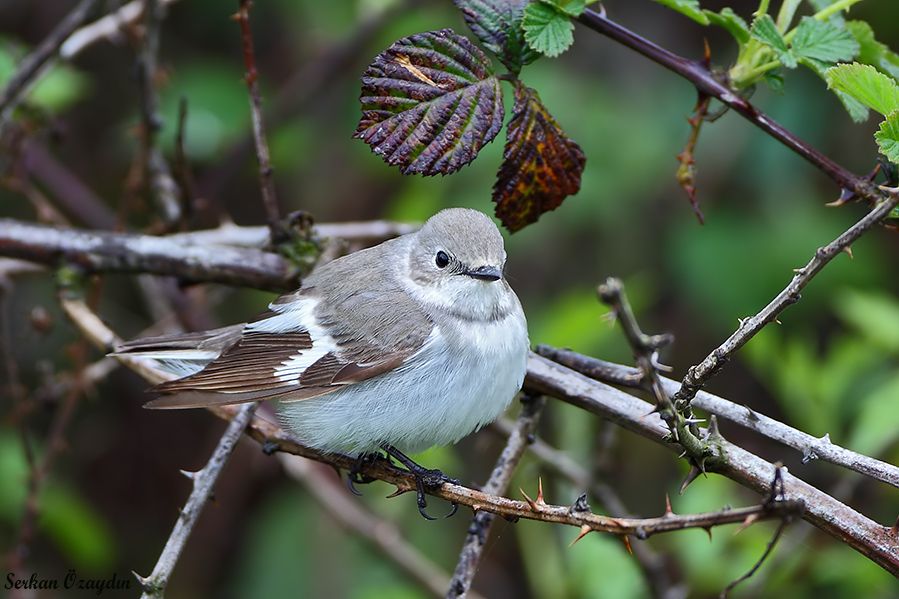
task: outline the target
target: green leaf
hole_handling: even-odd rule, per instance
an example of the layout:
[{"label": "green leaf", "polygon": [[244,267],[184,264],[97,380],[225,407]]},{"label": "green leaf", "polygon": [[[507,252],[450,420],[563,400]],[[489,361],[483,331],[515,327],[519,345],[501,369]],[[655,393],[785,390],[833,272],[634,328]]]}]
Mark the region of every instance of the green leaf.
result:
[{"label": "green leaf", "polygon": [[521,67],[535,60],[541,55],[526,44],[522,27],[523,14],[529,0],[453,0],[462,13],[467,24],[487,49],[497,56],[504,65],[515,73],[519,72]]},{"label": "green leaf", "polygon": [[507,138],[502,162],[493,191],[493,199],[496,204],[496,215],[510,231],[514,232],[538,220],[541,215],[558,207],[566,197],[579,191],[586,159],[579,145],[567,137],[534,90],[517,81],[513,114],[507,128]]},{"label": "green leaf", "polygon": [[353,136],[363,140],[390,165],[399,166],[402,173],[431,175],[452,173],[472,161],[483,146],[494,138],[501,128],[504,114],[500,82],[492,73],[488,58],[472,42],[448,29],[413,35],[400,39],[379,55],[363,74],[361,98],[362,117]]},{"label": "green leaf", "polygon": [[899,429],[896,425],[896,415],[899,411],[899,375],[895,375],[862,399],[858,418],[854,422],[846,446],[850,449],[868,455],[876,456],[882,452],[899,438]]},{"label": "green leaf", "polygon": [[[53,111],[61,111],[82,97],[88,91],[90,82],[86,76],[66,64],[57,64],[52,66],[45,76],[41,77],[25,97],[26,101],[42,108]],[[27,52],[25,48],[5,38],[0,37],[0,86],[4,86],[6,82],[15,72],[18,59]]]},{"label": "green leaf", "polygon": [[709,25],[710,21],[707,11],[703,11],[700,6],[699,0],[655,0],[656,2],[665,6],[688,17],[701,25]]},{"label": "green leaf", "polygon": [[874,136],[881,152],[893,163],[899,164],[899,109],[889,114],[886,119],[881,124]]},{"label": "green leaf", "polygon": [[741,46],[748,42],[751,36],[749,27],[745,20],[734,12],[730,7],[725,7],[719,14],[707,9],[703,11],[709,22],[709,23],[723,28],[727,30]]},{"label": "green leaf", "polygon": [[867,107],[853,97],[841,91],[834,92],[846,110],[853,122],[860,123],[866,121],[869,117],[869,111]]},{"label": "green leaf", "polygon": [[573,32],[574,26],[569,17],[553,6],[540,2],[530,3],[526,8],[522,25],[528,45],[535,50],[549,57],[555,57],[567,50],[573,42]]},{"label": "green leaf", "polygon": [[846,23],[846,27],[860,45],[858,57],[859,62],[872,65],[895,78],[899,78],[899,56],[883,43],[877,41],[870,25],[863,21],[851,21]]},{"label": "green leaf", "polygon": [[791,45],[791,50],[797,57],[811,59],[829,63],[851,60],[859,53],[859,44],[850,32],[826,22],[821,22],[809,17],[803,17],[796,29]]},{"label": "green leaf", "polygon": [[588,2],[585,0],[538,0],[546,4],[555,7],[559,11],[570,17],[575,18],[581,15],[585,9]]},{"label": "green leaf", "polygon": [[754,20],[750,31],[751,36],[769,47],[774,51],[777,58],[785,67],[794,68],[798,65],[796,57],[788,47],[786,42],[769,15],[762,15]]},{"label": "green leaf", "polygon": [[836,296],[834,306],[840,318],[847,324],[855,329],[866,344],[878,350],[899,355],[899,300],[891,294],[876,291],[846,290]]},{"label": "green leaf", "polygon": [[838,65],[827,70],[825,75],[829,88],[848,94],[864,105],[884,115],[888,115],[899,108],[899,87],[892,78],[876,70],[873,66],[856,63]]}]

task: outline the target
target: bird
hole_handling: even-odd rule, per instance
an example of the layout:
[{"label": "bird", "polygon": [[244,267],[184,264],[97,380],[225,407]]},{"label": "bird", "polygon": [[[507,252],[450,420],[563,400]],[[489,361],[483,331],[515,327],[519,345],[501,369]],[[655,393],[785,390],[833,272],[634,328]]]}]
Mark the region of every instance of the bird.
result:
[{"label": "bird", "polygon": [[[251,321],[206,331],[136,339],[117,346],[113,355],[138,357],[177,377],[150,389],[160,396],[144,404],[155,409],[197,408],[272,399],[279,424],[300,442],[327,453],[340,453],[356,458],[359,469],[382,450],[405,466],[415,477],[419,512],[428,519],[424,490],[455,481],[436,469],[422,467],[405,454],[455,442],[491,422],[504,412],[523,385],[529,348],[527,325],[521,303],[504,276],[506,254],[502,235],[492,220],[480,211],[450,207],[431,216],[420,229],[322,264],[303,280],[299,289],[274,300],[266,311]],[[348,482],[369,482],[351,470]]]}]

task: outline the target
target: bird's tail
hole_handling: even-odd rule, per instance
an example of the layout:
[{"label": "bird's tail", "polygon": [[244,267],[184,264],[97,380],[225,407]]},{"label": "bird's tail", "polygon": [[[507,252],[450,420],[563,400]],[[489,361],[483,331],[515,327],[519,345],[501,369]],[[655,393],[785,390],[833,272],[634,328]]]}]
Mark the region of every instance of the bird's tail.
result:
[{"label": "bird's tail", "polygon": [[141,338],[124,342],[116,346],[111,356],[124,355],[151,360],[157,368],[181,378],[191,375],[201,370],[240,338],[244,323],[211,330]]}]

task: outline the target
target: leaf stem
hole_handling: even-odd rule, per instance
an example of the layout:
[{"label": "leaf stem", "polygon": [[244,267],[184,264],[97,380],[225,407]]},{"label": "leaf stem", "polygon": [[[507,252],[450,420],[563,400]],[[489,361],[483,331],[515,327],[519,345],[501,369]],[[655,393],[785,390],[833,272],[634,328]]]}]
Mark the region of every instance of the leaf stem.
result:
[{"label": "leaf stem", "polygon": [[837,0],[837,1],[814,14],[813,18],[817,20],[822,21],[841,11],[847,10],[855,4],[862,0]]}]

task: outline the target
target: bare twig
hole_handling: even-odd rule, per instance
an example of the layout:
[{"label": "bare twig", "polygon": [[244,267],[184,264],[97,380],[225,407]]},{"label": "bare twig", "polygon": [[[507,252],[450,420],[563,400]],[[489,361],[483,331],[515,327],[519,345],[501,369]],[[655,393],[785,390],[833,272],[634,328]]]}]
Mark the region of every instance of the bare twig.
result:
[{"label": "bare twig", "polygon": [[[134,0],[121,6],[115,11],[89,24],[85,25],[71,34],[59,48],[59,56],[64,60],[71,60],[85,49],[102,40],[115,41],[125,28],[137,22],[144,13],[144,0]],[[163,6],[172,4],[178,0],[159,0]]]},{"label": "bare twig", "polygon": [[[536,429],[545,401],[541,395],[535,397],[524,395],[522,399],[522,410],[508,437],[508,440],[487,482],[481,490],[497,496],[506,493],[515,469],[529,444],[533,442]],[[456,567],[446,593],[447,598],[464,597],[468,595],[495,517],[492,513],[477,510],[468,529]]]},{"label": "bare twig", "polygon": [[826,245],[817,249],[815,254],[805,267],[798,269],[789,284],[766,306],[757,314],[742,321],[737,330],[724,342],[707,356],[703,361],[689,369],[682,382],[681,387],[672,397],[676,405],[688,405],[698,391],[730,358],[739,349],[765,326],[776,319],[782,311],[800,299],[800,292],[832,259],[842,252],[866,232],[886,217],[899,203],[899,192],[892,191],[861,219],[835,239]]},{"label": "bare twig", "polygon": [[164,596],[165,588],[196,521],[208,501],[215,483],[221,471],[254,414],[257,403],[249,403],[239,408],[223,434],[211,458],[202,469],[194,473],[184,473],[192,480],[192,491],[178,518],[162,552],[151,574],[146,578],[137,576],[143,590],[142,599]]},{"label": "bare twig", "polygon": [[258,87],[258,73],[255,60],[252,32],[249,22],[249,12],[252,0],[239,0],[239,8],[234,18],[239,23],[246,72],[245,79],[249,94],[253,133],[259,167],[261,195],[271,234],[272,243],[276,245],[286,240],[289,236],[281,222],[281,214],[275,191],[269,152],[263,121],[260,93]]},{"label": "bare twig", "polygon": [[149,178],[147,182],[164,223],[170,230],[181,220],[182,214],[178,188],[173,178],[168,163],[156,144],[157,135],[162,126],[162,121],[159,111],[156,84],[160,29],[165,10],[162,0],[144,0],[144,32],[141,46],[138,56],[138,65],[142,130],[142,145],[143,173]]},{"label": "bare twig", "polygon": [[[692,402],[693,406],[754,431],[768,438],[793,448],[802,453],[804,461],[819,459],[860,473],[899,488],[899,468],[895,465],[852,451],[832,442],[828,436],[815,437],[744,406],[704,391],[699,391]],[[538,354],[596,380],[615,385],[630,387],[639,387],[640,371],[634,368],[605,361],[568,350],[559,349],[539,344],[536,349]],[[680,386],[679,382],[663,377],[662,384],[669,393],[674,393]]]},{"label": "bare twig", "polygon": [[725,599],[729,594],[737,585],[753,576],[756,572],[770,555],[785,529],[789,521],[785,519],[781,522],[767,545],[765,550],[759,559],[748,572],[728,584],[726,588],[719,595],[720,599]]},{"label": "bare twig", "polygon": [[8,124],[13,112],[34,84],[39,80],[43,73],[52,66],[53,58],[66,38],[84,22],[98,2],[98,0],[81,0],[34,50],[20,62],[19,67],[9,80],[0,95],[0,133],[4,130]]}]

